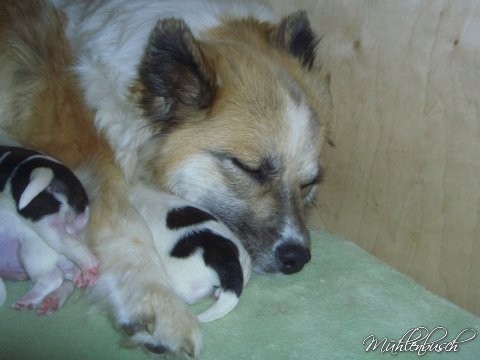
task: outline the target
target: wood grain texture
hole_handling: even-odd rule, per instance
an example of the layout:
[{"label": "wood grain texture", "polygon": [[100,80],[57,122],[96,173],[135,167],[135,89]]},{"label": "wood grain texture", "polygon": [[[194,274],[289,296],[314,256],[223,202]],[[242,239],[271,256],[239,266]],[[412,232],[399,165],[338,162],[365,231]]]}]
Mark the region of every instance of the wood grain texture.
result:
[{"label": "wood grain texture", "polygon": [[318,195],[318,208],[313,216],[314,227],[318,227],[351,240],[413,278],[432,291],[475,313],[480,314],[480,5],[477,1],[421,1],[333,0],[327,1],[299,0],[294,2],[270,1],[278,12],[284,14],[299,8],[307,9],[314,29],[323,37],[318,50],[321,60],[331,73],[332,95],[334,106],[332,134],[336,148],[326,147],[323,155],[328,175]]}]

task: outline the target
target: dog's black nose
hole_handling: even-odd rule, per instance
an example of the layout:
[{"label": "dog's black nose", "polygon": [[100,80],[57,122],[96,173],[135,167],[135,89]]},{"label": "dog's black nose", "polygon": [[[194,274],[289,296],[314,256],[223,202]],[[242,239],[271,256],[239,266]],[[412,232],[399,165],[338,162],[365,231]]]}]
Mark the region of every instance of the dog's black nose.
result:
[{"label": "dog's black nose", "polygon": [[295,273],[300,271],[306,263],[310,261],[311,257],[311,254],[309,249],[298,244],[290,243],[285,243],[277,248],[276,251],[277,256],[280,261],[281,265],[280,271],[285,274],[290,274]]}]

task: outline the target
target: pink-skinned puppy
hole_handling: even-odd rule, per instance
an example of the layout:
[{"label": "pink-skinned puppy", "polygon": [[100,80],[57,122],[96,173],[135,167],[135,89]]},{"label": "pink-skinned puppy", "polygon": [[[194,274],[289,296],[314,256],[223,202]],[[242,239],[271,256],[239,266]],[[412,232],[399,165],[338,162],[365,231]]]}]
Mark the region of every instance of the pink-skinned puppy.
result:
[{"label": "pink-skinned puppy", "polygon": [[63,281],[64,278],[73,280],[78,287],[93,286],[98,276],[98,267],[97,260],[84,243],[83,234],[89,216],[88,198],[84,189],[77,177],[67,168],[55,160],[35,151],[19,147],[9,146],[0,146],[0,205],[3,224],[0,228],[1,253],[3,270],[5,279],[15,280],[15,271],[19,265],[34,283],[33,289],[16,302],[14,307],[18,309],[35,307],[50,301],[47,295],[60,296],[59,303],[73,286]]},{"label": "pink-skinned puppy", "polygon": [[[37,307],[37,314],[46,315],[60,308],[74,289],[73,281],[80,271],[73,263],[55,251],[42,240],[37,233],[24,224],[19,215],[0,204],[0,305],[4,303],[6,298],[6,289],[2,279],[13,281],[31,280],[33,285],[29,291],[14,302],[13,307],[18,310]],[[2,198],[0,202],[5,202]]]}]

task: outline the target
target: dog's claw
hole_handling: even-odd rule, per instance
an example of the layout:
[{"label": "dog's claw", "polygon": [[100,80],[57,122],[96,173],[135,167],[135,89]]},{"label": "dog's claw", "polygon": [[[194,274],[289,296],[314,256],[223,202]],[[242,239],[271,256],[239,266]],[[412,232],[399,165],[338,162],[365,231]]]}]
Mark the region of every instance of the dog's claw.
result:
[{"label": "dog's claw", "polygon": [[[124,296],[129,300],[123,302],[122,313],[127,314],[130,309],[141,309],[141,312],[135,311],[118,322],[118,326],[129,338],[127,343],[143,347],[153,353],[161,353],[170,352],[174,354],[184,352],[192,357],[197,357],[202,347],[202,337],[200,328],[196,318],[181,300],[167,290],[160,287],[154,289],[137,288],[132,297]],[[100,285],[103,280],[100,276]]]},{"label": "dog's claw", "polygon": [[145,346],[147,350],[153,353],[158,354],[162,354],[170,350],[166,347],[162,345],[155,345],[147,343],[146,342]]},{"label": "dog's claw", "polygon": [[150,321],[145,324],[145,328],[150,335],[153,335],[155,330],[155,325],[153,321]]},{"label": "dog's claw", "polygon": [[140,323],[129,323],[125,324],[122,324],[121,327],[125,334],[129,336],[133,336],[136,333],[144,330],[144,326]]}]

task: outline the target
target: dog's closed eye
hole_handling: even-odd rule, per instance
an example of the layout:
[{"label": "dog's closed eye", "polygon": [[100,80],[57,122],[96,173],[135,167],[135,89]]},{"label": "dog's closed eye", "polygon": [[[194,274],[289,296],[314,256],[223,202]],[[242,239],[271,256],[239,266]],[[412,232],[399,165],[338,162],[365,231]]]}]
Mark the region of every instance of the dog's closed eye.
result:
[{"label": "dog's closed eye", "polygon": [[259,183],[261,185],[265,184],[269,179],[277,173],[275,167],[270,159],[262,159],[259,163],[259,165],[252,165],[243,160],[241,160],[237,157],[226,153],[220,153],[214,152],[213,155],[218,159],[225,165],[238,171]]},{"label": "dog's closed eye", "polygon": [[315,186],[322,182],[324,178],[324,171],[322,167],[319,167],[317,173],[312,179],[308,180],[300,185],[300,187],[302,194],[302,198],[306,199],[310,197]]},{"label": "dog's closed eye", "polygon": [[268,179],[269,174],[267,169],[262,165],[259,167],[253,168],[255,167],[251,167],[240,160],[238,158],[232,157],[230,160],[234,166],[242,171],[257,181],[261,184],[264,184]]},{"label": "dog's closed eye", "polygon": [[313,178],[305,183],[304,183],[300,185],[301,189],[304,189],[309,188],[322,182],[323,180],[324,174],[323,176],[323,171],[319,171],[319,173]]}]

